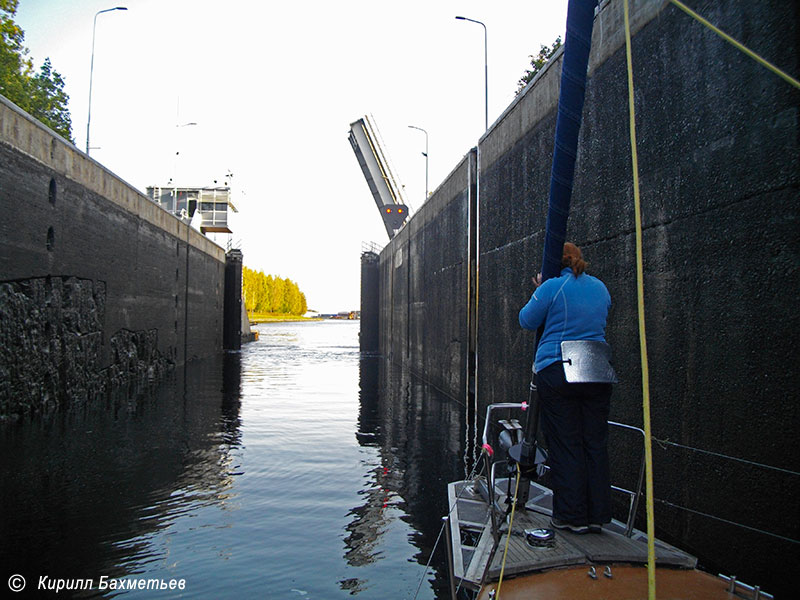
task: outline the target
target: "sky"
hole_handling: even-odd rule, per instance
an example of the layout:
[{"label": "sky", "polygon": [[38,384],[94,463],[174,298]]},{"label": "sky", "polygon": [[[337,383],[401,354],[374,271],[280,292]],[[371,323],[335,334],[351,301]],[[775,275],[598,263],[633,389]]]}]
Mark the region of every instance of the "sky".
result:
[{"label": "sky", "polygon": [[541,45],[550,45],[565,29],[567,0],[492,1],[408,0],[398,3],[367,1],[117,0],[20,0],[15,20],[25,32],[25,43],[37,69],[47,57],[65,80],[76,146],[85,150],[93,24],[96,12],[116,6],[128,7],[97,15],[91,105],[91,157],[143,193],[148,185],[164,185],[171,179],[186,187],[222,185],[228,175],[238,213],[231,218],[233,244],[241,248],[247,267],[294,280],[307,297],[309,308],[328,313],[360,308],[360,254],[365,241],[384,246],[389,239],[348,140],[349,124],[368,114],[375,122],[413,215],[425,199],[425,134],[409,125],[428,131],[429,191],[438,187],[485,131],[484,30],[479,24],[455,19],[456,14],[483,22],[487,29],[488,67],[488,113],[490,126],[513,100],[518,81]]}]

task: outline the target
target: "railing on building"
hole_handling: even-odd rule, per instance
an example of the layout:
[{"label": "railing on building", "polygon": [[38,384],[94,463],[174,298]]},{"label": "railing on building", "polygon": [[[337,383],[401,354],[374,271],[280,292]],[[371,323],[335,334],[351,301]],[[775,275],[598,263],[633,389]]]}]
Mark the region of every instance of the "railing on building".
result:
[{"label": "railing on building", "polygon": [[231,200],[230,187],[216,187],[194,188],[159,186],[147,187],[147,194],[150,199],[169,212],[183,219],[191,220],[196,211],[200,218],[200,232],[205,233],[232,233],[228,225],[228,207],[234,212],[238,212]]}]

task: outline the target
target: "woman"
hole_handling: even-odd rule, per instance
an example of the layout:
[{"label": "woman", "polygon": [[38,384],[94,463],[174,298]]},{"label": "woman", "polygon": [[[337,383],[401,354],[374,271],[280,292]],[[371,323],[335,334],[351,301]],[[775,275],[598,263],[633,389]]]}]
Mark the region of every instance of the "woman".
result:
[{"label": "woman", "polygon": [[571,530],[576,533],[601,532],[603,524],[611,521],[610,482],[607,447],[608,431],[607,425],[612,387],[611,383],[567,383],[563,367],[561,342],[577,340],[605,341],[606,320],[611,303],[610,295],[606,287],[600,280],[585,273],[586,263],[579,248],[568,241],[563,250],[561,275],[541,283],[541,274],[534,278],[535,292],[519,314],[519,322],[523,328],[536,330],[544,323],[544,330],[537,349],[534,363],[535,379],[541,406],[541,422],[549,453],[550,479],[553,491],[553,513],[551,523],[555,528]]}]

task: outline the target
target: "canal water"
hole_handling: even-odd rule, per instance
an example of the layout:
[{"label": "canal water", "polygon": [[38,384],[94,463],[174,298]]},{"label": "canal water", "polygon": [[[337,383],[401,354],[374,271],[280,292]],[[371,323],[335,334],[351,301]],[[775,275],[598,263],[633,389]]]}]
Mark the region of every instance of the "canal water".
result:
[{"label": "canal water", "polygon": [[[447,598],[447,570],[443,535],[432,555],[447,508],[446,482],[464,476],[463,449],[464,428],[460,405],[379,358],[359,355],[357,320],[259,325],[260,338],[237,353],[180,368],[158,387],[91,406],[78,406],[24,423],[0,423],[0,585],[6,586],[13,574],[25,577],[26,589],[16,597],[34,597],[38,587],[91,579],[92,590],[59,592],[58,597],[125,596],[147,598],[376,598]],[[128,588],[146,578],[177,586],[172,590],[111,590],[110,580]]]}]

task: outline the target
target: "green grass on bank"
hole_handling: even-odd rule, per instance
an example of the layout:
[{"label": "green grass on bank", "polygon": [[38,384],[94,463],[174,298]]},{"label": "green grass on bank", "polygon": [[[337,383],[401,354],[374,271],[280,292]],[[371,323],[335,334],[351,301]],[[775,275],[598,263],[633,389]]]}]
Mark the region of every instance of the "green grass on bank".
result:
[{"label": "green grass on bank", "polygon": [[262,313],[248,312],[248,318],[251,323],[281,322],[294,321],[317,321],[323,319],[305,317],[296,315],[272,313]]}]

